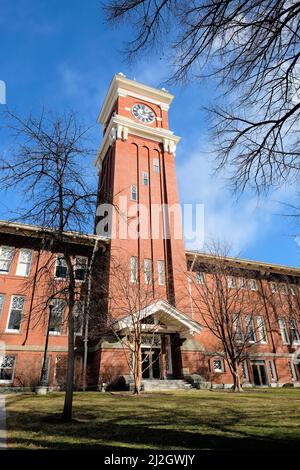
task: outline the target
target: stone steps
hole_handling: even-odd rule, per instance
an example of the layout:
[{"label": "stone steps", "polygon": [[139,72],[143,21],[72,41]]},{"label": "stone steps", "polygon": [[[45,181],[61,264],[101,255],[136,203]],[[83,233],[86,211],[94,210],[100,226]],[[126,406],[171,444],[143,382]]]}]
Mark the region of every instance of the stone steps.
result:
[{"label": "stone steps", "polygon": [[166,380],[152,379],[154,380],[148,379],[144,379],[142,382],[142,386],[144,391],[161,391],[184,390],[190,390],[192,387],[192,385],[186,381],[182,379],[174,379]]}]

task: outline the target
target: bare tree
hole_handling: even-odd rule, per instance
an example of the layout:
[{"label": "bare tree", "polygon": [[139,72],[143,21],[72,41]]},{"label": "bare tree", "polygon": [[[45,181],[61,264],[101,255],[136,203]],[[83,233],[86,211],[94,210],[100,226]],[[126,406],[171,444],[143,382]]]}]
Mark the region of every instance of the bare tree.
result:
[{"label": "bare tree", "polygon": [[[267,334],[267,328],[265,323],[255,324],[253,314],[261,315],[264,310],[260,295],[256,291],[258,287],[255,279],[248,279],[227,261],[227,252],[214,251],[210,260],[202,261],[196,257],[192,269],[187,273],[193,288],[191,296],[195,311],[199,313],[199,321],[215,338],[216,353],[225,358],[233,378],[233,390],[238,392],[242,391],[240,372],[241,365],[250,351],[254,349],[262,338],[261,334]],[[196,277],[192,270],[197,272]]]},{"label": "bare tree", "polygon": [[[96,191],[91,186],[91,182],[85,169],[84,161],[91,153],[87,145],[88,139],[88,129],[79,123],[75,114],[71,112],[58,116],[54,116],[49,113],[42,113],[38,119],[30,115],[26,120],[22,118],[7,110],[7,124],[14,139],[12,148],[9,153],[1,159],[1,173],[0,183],[3,190],[17,190],[22,196],[23,207],[19,207],[13,219],[34,223],[48,230],[47,235],[53,250],[58,249],[62,255],[68,271],[67,281],[59,287],[61,295],[65,295],[68,308],[68,357],[66,390],[64,408],[62,418],[69,421],[72,417],[73,384],[74,372],[74,321],[73,312],[77,294],[77,290],[74,273],[73,256],[69,243],[65,243],[65,231],[73,230],[86,232],[93,222],[96,197]],[[50,256],[43,271],[49,271],[54,256]],[[46,297],[46,305],[53,297],[53,288],[49,287],[51,294]]]},{"label": "bare tree", "polygon": [[[153,316],[150,308],[158,299],[154,285],[156,281],[153,277],[153,270],[151,266],[144,267],[139,265],[138,258],[134,258],[133,264],[128,268],[130,265],[130,260],[123,262],[128,258],[124,253],[122,257],[112,257],[111,272],[110,282],[112,287],[109,292],[110,298],[108,310],[108,325],[110,330],[120,343],[123,349],[125,359],[134,381],[134,394],[139,395],[141,391],[142,379],[142,373],[149,369],[150,365],[147,357],[142,358],[142,345],[146,340],[149,352],[152,358],[153,349],[155,345],[156,333],[159,333],[160,325],[160,319],[158,315]],[[161,361],[161,353],[153,360],[156,361]]]},{"label": "bare tree", "polygon": [[299,1],[271,0],[194,0],[190,1],[178,0],[106,0],[107,20],[113,23],[124,21],[134,26],[134,37],[127,45],[128,58],[133,58],[140,52],[155,46],[165,55],[169,51],[169,57],[172,64],[170,80],[181,81],[214,77],[226,94],[226,106],[211,108],[215,123],[215,131],[217,139],[218,169],[229,168],[231,181],[235,190],[243,190],[247,184],[259,191],[266,190],[272,185],[279,185],[284,181],[293,181],[298,175],[300,162],[299,145],[299,80],[300,40],[299,31],[300,5]]}]

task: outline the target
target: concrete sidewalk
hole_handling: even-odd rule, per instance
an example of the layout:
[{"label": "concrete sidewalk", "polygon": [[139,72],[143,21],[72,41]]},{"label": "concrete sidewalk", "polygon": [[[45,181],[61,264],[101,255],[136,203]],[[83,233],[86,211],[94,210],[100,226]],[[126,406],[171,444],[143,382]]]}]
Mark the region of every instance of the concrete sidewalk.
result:
[{"label": "concrete sidewalk", "polygon": [[6,424],[6,419],[5,400],[5,396],[0,394],[0,450],[6,450],[7,448],[7,443]]}]

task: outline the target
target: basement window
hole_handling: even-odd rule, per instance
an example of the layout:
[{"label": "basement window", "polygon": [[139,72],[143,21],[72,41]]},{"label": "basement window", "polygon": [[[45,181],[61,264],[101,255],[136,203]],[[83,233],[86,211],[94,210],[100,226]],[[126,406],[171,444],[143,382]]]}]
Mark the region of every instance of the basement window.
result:
[{"label": "basement window", "polygon": [[13,382],[14,372],[16,359],[15,356],[0,356],[0,383],[9,383]]}]

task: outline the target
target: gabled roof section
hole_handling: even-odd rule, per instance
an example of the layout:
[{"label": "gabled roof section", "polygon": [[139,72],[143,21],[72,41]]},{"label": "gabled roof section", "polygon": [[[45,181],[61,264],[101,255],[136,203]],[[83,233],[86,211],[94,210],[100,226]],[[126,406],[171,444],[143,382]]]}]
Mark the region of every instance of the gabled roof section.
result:
[{"label": "gabled roof section", "polygon": [[119,320],[116,320],[112,325],[115,331],[131,330],[133,321],[133,319],[137,319],[140,321],[150,316],[157,314],[163,315],[167,323],[168,319],[174,324],[177,324],[179,332],[192,336],[197,333],[201,332],[203,328],[199,323],[164,300],[160,300],[153,303],[140,311],[126,316]]},{"label": "gabled roof section", "polygon": [[170,104],[173,100],[174,96],[163,89],[157,89],[127,78],[122,73],[118,73],[113,78],[111,82],[110,87],[98,118],[98,122],[103,125],[106,123],[116,100],[118,96],[127,96],[127,95],[139,98],[141,95],[150,102],[160,105],[166,109],[168,109]]}]

